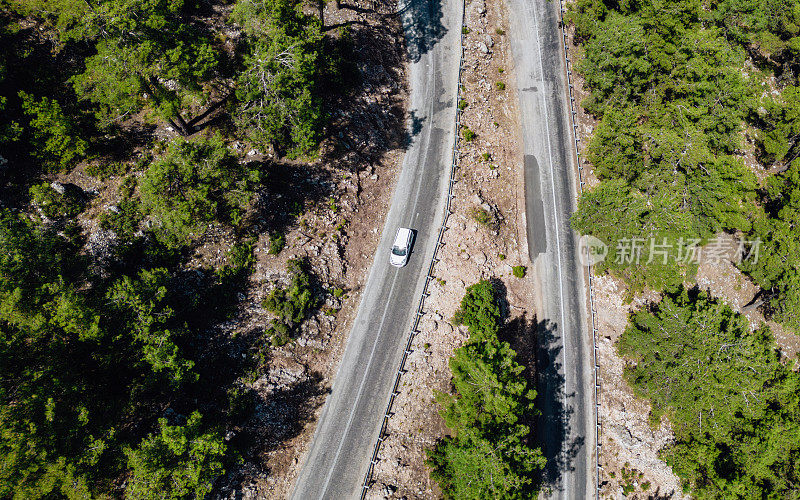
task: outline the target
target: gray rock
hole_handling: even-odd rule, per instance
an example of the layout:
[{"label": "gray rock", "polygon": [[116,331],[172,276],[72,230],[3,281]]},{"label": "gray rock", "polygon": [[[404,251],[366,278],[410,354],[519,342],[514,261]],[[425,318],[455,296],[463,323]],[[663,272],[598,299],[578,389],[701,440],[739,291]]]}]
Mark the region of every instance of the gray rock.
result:
[{"label": "gray rock", "polygon": [[485,42],[488,47],[493,47],[494,43],[494,42],[493,38],[489,35],[487,34],[485,37]]},{"label": "gray rock", "polygon": [[55,191],[62,195],[65,193],[65,186],[57,181],[53,181],[52,183],[51,181],[50,187]]},{"label": "gray rock", "polygon": [[479,50],[485,54],[487,54],[489,53],[489,49],[487,45],[485,43],[481,42],[478,47],[479,47]]}]

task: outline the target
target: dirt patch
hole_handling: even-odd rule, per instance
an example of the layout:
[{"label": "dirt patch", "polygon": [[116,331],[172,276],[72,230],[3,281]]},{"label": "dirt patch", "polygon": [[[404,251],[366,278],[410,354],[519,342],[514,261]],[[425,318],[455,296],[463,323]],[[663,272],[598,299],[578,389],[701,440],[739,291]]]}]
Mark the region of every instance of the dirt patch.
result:
[{"label": "dirt patch", "polygon": [[531,277],[517,278],[512,275],[512,265],[526,264],[522,158],[516,104],[510,49],[503,30],[508,23],[503,3],[478,0],[467,4],[466,19],[469,31],[466,35],[462,98],[466,104],[461,123],[476,135],[468,142],[461,131],[459,164],[453,209],[433,281],[429,288],[431,294],[408,360],[388,430],[373,477],[374,483],[368,493],[368,498],[429,498],[442,496],[424,464],[426,450],[448,432],[434,398],[436,391],[450,391],[450,373],[448,363],[453,351],[467,340],[466,329],[453,324],[451,319],[468,286],[483,278],[497,278],[505,294],[509,324],[506,335],[520,355],[520,361],[532,366],[531,349],[525,342],[533,338],[533,282]]}]

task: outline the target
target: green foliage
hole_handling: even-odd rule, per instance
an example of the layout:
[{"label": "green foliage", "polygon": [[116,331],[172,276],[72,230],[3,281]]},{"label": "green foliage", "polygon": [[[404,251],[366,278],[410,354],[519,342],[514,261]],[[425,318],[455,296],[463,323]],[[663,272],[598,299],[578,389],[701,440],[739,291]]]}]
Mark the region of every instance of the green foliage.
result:
[{"label": "green foliage", "polygon": [[79,214],[83,208],[83,203],[78,194],[73,189],[68,189],[62,194],[51,187],[49,183],[45,182],[31,187],[29,191],[32,200],[45,216],[51,219],[55,219],[61,217],[73,217]]},{"label": "green foliage", "polygon": [[527,266],[518,265],[520,266],[513,266],[512,269],[512,273],[515,277],[520,278],[524,278],[526,274],[527,270]]},{"label": "green foliage", "polygon": [[536,394],[528,385],[522,373],[524,368],[515,361],[516,354],[506,342],[501,342],[497,336],[500,320],[495,292],[488,281],[482,281],[469,287],[457,315],[470,329],[470,341],[455,351],[450,364],[455,395],[437,393],[437,400],[442,407],[441,413],[452,435],[440,440],[433,449],[428,450],[426,463],[431,469],[431,476],[441,487],[446,498],[529,498],[536,495],[532,492],[535,475],[546,465],[540,450],[529,446],[531,430],[526,424],[536,413],[533,404]]},{"label": "green foliage", "polygon": [[455,313],[453,319],[454,323],[465,325],[476,338],[481,335],[494,336],[499,332],[500,320],[500,309],[495,289],[489,280],[482,280],[466,289],[466,294],[462,300],[459,308]]},{"label": "green foliage", "polygon": [[767,310],[776,319],[800,333],[800,318],[797,313],[800,309],[800,238],[797,231],[800,226],[800,160],[795,160],[786,171],[767,180],[761,200],[767,209],[767,213],[759,213],[755,218],[749,238],[761,242],[757,258],[744,259],[740,267],[751,276],[762,289],[767,301]]},{"label": "green foliage", "polygon": [[268,254],[275,255],[279,254],[285,246],[285,237],[283,233],[279,232],[275,232],[270,235],[269,240],[269,245]]},{"label": "green foliage", "polygon": [[479,207],[474,207],[470,210],[469,214],[472,219],[479,224],[483,226],[489,227],[493,226],[495,222],[494,218],[491,213],[483,208]]},{"label": "green foliage", "polygon": [[463,111],[464,110],[468,107],[468,102],[464,99],[460,99],[458,105],[459,110]]},{"label": "green foliage", "polygon": [[256,262],[256,258],[254,254],[254,250],[256,242],[253,238],[252,238],[237,242],[227,251],[227,258],[229,265],[235,269],[252,270]]},{"label": "green foliage", "polygon": [[113,285],[106,296],[112,302],[117,313],[117,319],[123,321],[141,349],[143,359],[150,365],[155,373],[163,372],[171,383],[178,384],[186,380],[194,380],[197,376],[191,371],[195,363],[181,357],[179,349],[175,342],[175,338],[186,334],[180,325],[170,326],[175,313],[166,301],[168,291],[167,286],[169,276],[166,269],[160,268],[151,270],[142,270],[136,278],[124,276]]},{"label": "green foliage", "polygon": [[[83,40],[94,44],[96,53],[85,60],[85,71],[72,79],[76,93],[97,106],[99,119],[106,124],[122,120],[145,109],[162,119],[171,120],[181,133],[189,134],[188,128],[180,113],[192,104],[202,103],[205,98],[202,85],[215,74],[218,57],[210,39],[187,18],[182,0],[109,0],[95,7],[87,3],[60,2],[57,8],[47,11],[74,17],[64,22],[63,38]],[[63,7],[69,3],[74,9]]]},{"label": "green foliage", "polygon": [[137,449],[125,448],[125,454],[132,474],[126,489],[126,498],[142,500],[156,498],[175,499],[192,498],[203,499],[211,492],[215,480],[224,473],[223,460],[226,449],[222,436],[216,431],[203,431],[200,413],[194,411],[185,425],[169,425],[166,418],[159,419],[159,433],[150,435],[141,442]]},{"label": "green foliage", "polygon": [[760,92],[758,74],[742,75],[747,53],[739,43],[726,37],[726,33],[713,21],[729,2],[713,2],[707,5],[697,1],[663,2],[653,1],[613,4],[596,0],[580,0],[572,5],[569,17],[584,48],[584,57],[576,66],[585,78],[592,95],[582,103],[587,110],[602,118],[589,144],[588,156],[602,181],[600,185],[584,194],[572,223],[581,233],[594,235],[609,245],[612,251],[603,268],[625,278],[633,289],[674,287],[692,271],[682,265],[649,261],[648,253],[639,265],[630,266],[616,261],[615,248],[622,239],[706,239],[721,231],[750,230],[749,214],[757,185],[756,178],[734,154],[740,148],[742,124],[753,115]]},{"label": "green foliage", "polygon": [[211,222],[238,223],[251,200],[255,186],[261,181],[258,170],[249,170],[241,164],[219,137],[189,141],[178,139],[170,144],[166,154],[153,162],[145,172],[140,182],[141,196],[143,209],[156,220],[154,232],[163,243],[174,248],[188,244],[203,233]]},{"label": "green foliage", "polygon": [[263,308],[277,316],[267,330],[267,334],[281,345],[285,344],[291,338],[299,324],[305,320],[318,305],[319,301],[312,287],[311,281],[312,277],[307,268],[307,264],[299,259],[291,259],[288,263],[288,269],[291,279],[290,285],[286,288],[276,287],[263,302]]},{"label": "green foliage", "polygon": [[504,91],[506,86],[504,82],[502,82],[498,81],[497,83],[496,81],[496,88],[500,91]]},{"label": "green foliage", "polygon": [[637,394],[650,400],[655,418],[667,414],[675,431],[676,443],[664,451],[665,458],[697,498],[781,498],[797,496],[798,490],[796,479],[800,470],[800,380],[797,374],[780,362],[780,355],[768,328],[762,327],[751,333],[747,319],[701,292],[681,290],[666,297],[650,311],[636,312],[618,344],[619,352],[632,361],[624,373]]},{"label": "green foliage", "polygon": [[57,101],[44,97],[37,100],[30,94],[20,91],[19,95],[24,113],[29,120],[30,140],[34,155],[50,170],[65,171],[87,156],[88,144],[80,135],[75,125],[65,114]]},{"label": "green foliage", "polygon": [[467,127],[465,125],[462,129],[462,136],[465,141],[469,142],[473,141],[476,137],[476,133]]},{"label": "green foliage", "polygon": [[292,157],[310,152],[318,143],[323,122],[321,102],[315,94],[316,78],[323,45],[319,19],[303,13],[299,0],[278,0],[269,3],[250,0],[238,0],[234,8],[233,19],[241,25],[248,36],[249,53],[245,56],[243,69],[238,76],[236,95],[240,104],[236,113],[236,125],[248,134],[250,140],[264,151],[270,145],[286,151]]},{"label": "green foliage", "polygon": [[99,222],[102,229],[113,231],[118,237],[124,241],[131,241],[139,230],[141,219],[142,221],[141,205],[139,200],[128,198],[123,198],[116,207],[116,209],[106,209],[99,217]]}]

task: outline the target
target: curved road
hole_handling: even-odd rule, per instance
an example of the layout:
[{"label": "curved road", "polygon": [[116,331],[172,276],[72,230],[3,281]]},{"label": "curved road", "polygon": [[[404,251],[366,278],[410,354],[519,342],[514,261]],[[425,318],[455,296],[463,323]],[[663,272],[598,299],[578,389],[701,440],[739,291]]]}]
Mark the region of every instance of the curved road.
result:
[{"label": "curved road", "polygon": [[529,254],[541,288],[536,309],[538,325],[538,406],[542,412],[536,430],[548,462],[544,487],[550,498],[583,499],[595,496],[595,433],[592,361],[592,338],[586,322],[586,292],[583,269],[578,260],[577,236],[570,227],[569,218],[576,208],[577,188],[565,65],[562,33],[559,26],[560,2],[548,0],[506,0],[511,13],[509,31],[519,95],[524,158],[527,226]]},{"label": "curved road", "polygon": [[[363,293],[361,302],[331,392],[323,408],[313,439],[292,493],[292,498],[300,500],[358,498],[401,357],[424,282],[441,222],[451,163],[460,47],[461,3],[457,0],[411,0],[401,7],[411,65],[409,69],[411,122],[409,126],[409,142],[382,235]],[[400,270],[388,264],[389,251],[396,229],[402,225],[417,230],[416,240],[408,265]]]}]

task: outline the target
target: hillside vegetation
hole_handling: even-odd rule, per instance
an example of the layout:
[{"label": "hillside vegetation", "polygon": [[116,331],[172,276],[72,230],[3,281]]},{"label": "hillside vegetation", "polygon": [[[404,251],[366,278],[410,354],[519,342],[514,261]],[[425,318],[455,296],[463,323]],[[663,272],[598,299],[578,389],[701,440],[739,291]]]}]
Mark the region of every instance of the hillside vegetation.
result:
[{"label": "hillside vegetation", "polygon": [[[719,233],[728,233],[742,242],[741,252],[748,253],[758,246],[757,258],[743,258],[738,267],[759,286],[765,316],[800,334],[800,159],[798,98],[800,61],[800,2],[789,0],[699,0],[623,2],[577,0],[569,13],[581,55],[577,65],[591,94],[581,105],[599,120],[587,150],[600,183],[582,196],[572,222],[577,231],[598,237],[609,246],[609,256],[597,269],[623,279],[633,294],[645,288],[664,293],[663,300],[634,315],[617,348],[628,361],[627,377],[637,394],[652,401],[654,424],[663,415],[671,420],[677,442],[662,453],[689,491],[698,498],[792,498],[797,496],[799,456],[797,377],[792,360],[781,360],[770,331],[764,326],[753,332],[745,318],[706,294],[683,289],[693,281],[698,266],[687,254],[686,241],[699,247],[712,242]],[[630,241],[640,240],[641,256],[632,259]]]},{"label": "hillside vegetation", "polygon": [[[278,316],[272,330],[235,338],[219,334],[214,327],[233,318],[254,266],[253,244],[260,230],[251,220],[270,181],[265,163],[243,155],[265,153],[275,158],[315,158],[331,112],[323,97],[348,92],[341,70],[354,67],[343,58],[349,43],[346,33],[329,29],[298,0],[216,2],[171,0],[22,0],[0,2],[0,307],[0,498],[205,498],[240,462],[249,445],[235,434],[253,413],[254,397],[246,382],[260,375],[273,333],[285,344],[319,304],[313,277],[300,263],[292,263],[292,287],[272,293],[266,307]],[[191,259],[211,228],[230,234],[237,243],[217,246],[221,265]],[[99,191],[86,192],[69,180],[89,175]],[[99,229],[109,244],[97,247]]]}]

